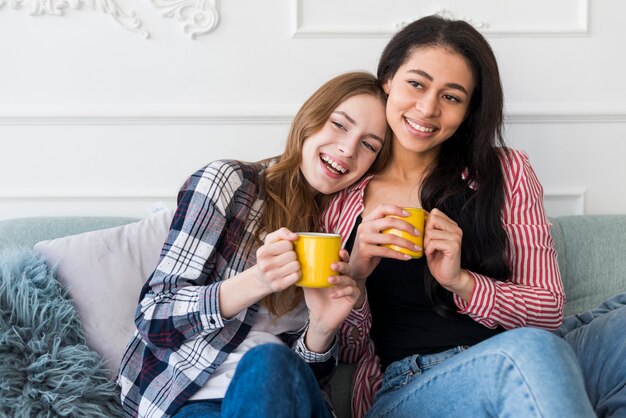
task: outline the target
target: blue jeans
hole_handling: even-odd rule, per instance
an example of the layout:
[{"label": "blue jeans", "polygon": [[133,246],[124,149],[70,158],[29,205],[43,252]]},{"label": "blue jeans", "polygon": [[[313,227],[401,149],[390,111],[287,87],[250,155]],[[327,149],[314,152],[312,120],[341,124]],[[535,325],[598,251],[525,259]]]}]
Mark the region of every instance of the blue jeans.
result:
[{"label": "blue jeans", "polygon": [[316,379],[308,364],[304,361],[289,348],[279,344],[265,344],[253,348],[244,355],[237,366],[234,376],[223,400],[191,401],[181,407],[174,417],[179,418],[201,417],[206,418],[237,417],[272,418],[332,418],[332,413],[325,401]]},{"label": "blue jeans", "polygon": [[375,398],[367,417],[483,417],[498,416],[530,418],[534,417],[559,418],[596,417],[585,392],[583,377],[574,353],[566,342],[549,332],[532,328],[520,328],[501,333],[470,348],[461,347],[431,355],[414,355],[393,363],[386,370],[383,383]]},{"label": "blue jeans", "polygon": [[593,310],[565,318],[561,328],[555,333],[566,340],[573,349],[577,356],[583,373],[586,389],[592,404],[598,417],[626,417],[626,293],[622,293],[606,301]]}]

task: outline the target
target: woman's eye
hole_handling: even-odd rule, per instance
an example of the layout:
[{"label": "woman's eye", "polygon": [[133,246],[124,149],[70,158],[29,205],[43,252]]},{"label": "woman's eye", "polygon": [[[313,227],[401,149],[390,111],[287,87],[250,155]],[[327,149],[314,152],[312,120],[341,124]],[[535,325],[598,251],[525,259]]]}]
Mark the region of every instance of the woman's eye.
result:
[{"label": "woman's eye", "polygon": [[448,101],[460,103],[460,101],[457,97],[450,95],[443,95],[444,99]]},{"label": "woman's eye", "polygon": [[362,141],[362,143],[368,150],[373,152],[377,152],[376,148],[368,142],[366,141]]},{"label": "woman's eye", "polygon": [[332,124],[339,129],[341,129],[345,131],[346,130],[344,126],[340,123],[336,121],[331,121]]},{"label": "woman's eye", "polygon": [[421,83],[418,82],[413,80],[409,80],[408,82],[411,86],[416,88],[420,88],[422,87]]}]

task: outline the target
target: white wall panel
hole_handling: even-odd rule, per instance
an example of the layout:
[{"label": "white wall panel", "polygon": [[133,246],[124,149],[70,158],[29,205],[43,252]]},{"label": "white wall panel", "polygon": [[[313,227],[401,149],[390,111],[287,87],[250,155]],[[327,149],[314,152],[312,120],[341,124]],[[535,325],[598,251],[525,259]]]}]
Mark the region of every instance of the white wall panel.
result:
[{"label": "white wall panel", "polygon": [[467,20],[486,34],[492,36],[588,36],[588,24],[589,0],[552,0],[548,2],[541,0],[474,0],[470,2],[462,0],[422,0],[418,2],[414,0],[395,0],[391,2],[382,2],[378,0],[344,0],[340,2],[333,0],[292,0],[294,9],[292,16],[293,35],[297,37],[356,37],[379,36],[387,37],[408,23],[418,18],[435,13],[451,18]]},{"label": "white wall panel", "polygon": [[[474,21],[487,36],[499,60],[506,99],[508,143],[528,152],[546,192],[546,206],[551,215],[573,213],[626,213],[626,85],[623,81],[626,4],[617,0],[496,1],[490,0],[460,1],[401,0],[383,3],[373,0],[334,2],[327,0],[278,0],[270,3],[251,0],[191,2],[184,0],[116,0],[109,3],[133,18],[117,21],[101,2],[72,2],[58,17],[49,12],[41,13],[41,7],[71,3],[52,0],[0,0],[0,165],[0,219],[18,216],[72,214],[146,215],[146,208],[160,201],[171,206],[181,182],[192,172],[215,158],[254,160],[279,153],[290,121],[300,103],[325,80],[341,72],[358,69],[375,71],[379,54],[396,27],[416,17],[439,10]],[[193,13],[200,18],[189,27]]]}]

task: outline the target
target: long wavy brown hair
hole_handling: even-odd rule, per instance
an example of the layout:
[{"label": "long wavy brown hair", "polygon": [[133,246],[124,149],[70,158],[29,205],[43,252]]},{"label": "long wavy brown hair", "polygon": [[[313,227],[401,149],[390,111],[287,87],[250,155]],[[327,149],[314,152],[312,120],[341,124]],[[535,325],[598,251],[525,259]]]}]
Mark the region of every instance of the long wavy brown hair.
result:
[{"label": "long wavy brown hair", "polygon": [[[328,120],[331,114],[342,102],[356,95],[368,94],[378,98],[385,104],[386,97],[377,80],[372,74],[365,72],[350,72],[338,76],[325,83],[300,108],[293,121],[287,138],[285,152],[276,158],[276,163],[267,168],[264,174],[263,185],[266,195],[260,223],[256,233],[259,240],[261,233],[274,231],[284,226],[292,231],[319,231],[321,215],[332,196],[313,193],[300,170],[302,155],[302,147],[305,140],[320,130]],[[263,305],[275,316],[279,316],[296,308],[303,299],[302,288],[292,287],[282,292],[271,294],[262,300]],[[368,173],[375,173],[382,169],[390,157],[390,132],[388,128],[383,146]]]},{"label": "long wavy brown hair", "polygon": [[[463,230],[461,267],[504,282],[511,274],[506,255],[507,236],[502,224],[501,215],[505,200],[504,191],[504,176],[498,154],[499,149],[506,150],[502,132],[503,124],[503,92],[496,58],[487,40],[470,24],[461,20],[450,20],[435,15],[422,18],[411,23],[395,35],[386,46],[379,61],[378,78],[382,84],[392,78],[416,49],[432,46],[443,47],[464,58],[472,69],[476,85],[470,103],[467,117],[452,136],[443,143],[436,163],[421,185],[421,204],[427,210],[439,208],[458,224]],[[457,309],[453,301],[452,293],[443,288],[426,268],[424,280],[427,300],[431,301],[435,311],[443,316],[456,315]],[[474,182],[480,186],[474,191],[468,186]]]}]

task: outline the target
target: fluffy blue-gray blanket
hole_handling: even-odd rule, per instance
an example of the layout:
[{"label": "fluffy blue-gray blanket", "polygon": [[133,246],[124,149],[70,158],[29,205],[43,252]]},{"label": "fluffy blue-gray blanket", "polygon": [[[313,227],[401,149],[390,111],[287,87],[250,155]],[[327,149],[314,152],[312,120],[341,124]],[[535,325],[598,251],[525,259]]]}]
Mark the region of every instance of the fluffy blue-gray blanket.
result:
[{"label": "fluffy blue-gray blanket", "polygon": [[54,276],[54,272],[31,250],[7,250],[0,253],[0,417],[117,417],[122,416],[118,392],[114,383],[106,377],[100,357],[86,346],[76,311]]}]

